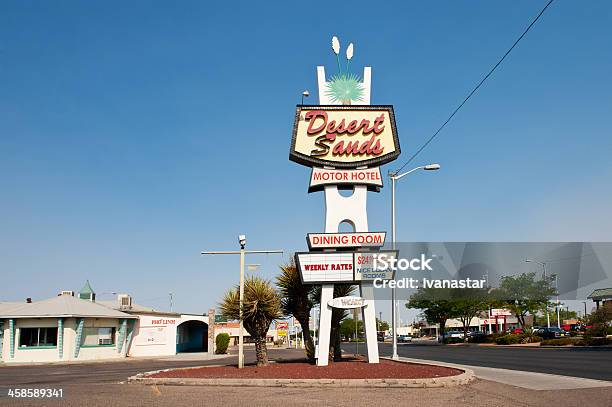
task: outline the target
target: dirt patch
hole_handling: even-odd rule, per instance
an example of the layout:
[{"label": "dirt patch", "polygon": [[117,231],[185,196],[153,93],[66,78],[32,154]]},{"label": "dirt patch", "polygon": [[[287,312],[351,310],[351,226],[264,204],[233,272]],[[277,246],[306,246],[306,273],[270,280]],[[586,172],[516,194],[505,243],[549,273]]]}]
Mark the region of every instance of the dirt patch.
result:
[{"label": "dirt patch", "polygon": [[461,370],[439,366],[426,365],[396,362],[382,359],[379,364],[370,364],[360,359],[345,359],[338,362],[330,362],[328,366],[322,367],[315,366],[303,361],[296,361],[273,363],[265,367],[258,367],[254,365],[247,366],[243,369],[239,369],[235,366],[219,366],[184,369],[178,369],[151,374],[145,377],[158,378],[242,378],[265,379],[402,379],[433,378],[453,376],[463,373]]}]

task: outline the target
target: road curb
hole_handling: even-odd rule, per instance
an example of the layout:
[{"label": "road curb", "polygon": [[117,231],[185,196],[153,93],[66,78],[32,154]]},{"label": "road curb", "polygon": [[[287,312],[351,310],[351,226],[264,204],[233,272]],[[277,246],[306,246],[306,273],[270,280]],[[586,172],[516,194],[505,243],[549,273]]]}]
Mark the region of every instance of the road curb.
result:
[{"label": "road curb", "polygon": [[[128,378],[128,383],[133,384],[158,385],[200,386],[281,387],[341,387],[364,388],[429,388],[452,387],[470,384],[475,378],[475,373],[470,369],[460,369],[463,373],[453,376],[433,378],[401,379],[390,378],[384,379],[261,379],[213,378],[152,378],[147,376],[153,374],[181,369],[182,368],[160,370],[141,373]],[[402,361],[395,361],[401,363],[413,363]],[[435,365],[431,363],[422,363],[428,365]]]}]

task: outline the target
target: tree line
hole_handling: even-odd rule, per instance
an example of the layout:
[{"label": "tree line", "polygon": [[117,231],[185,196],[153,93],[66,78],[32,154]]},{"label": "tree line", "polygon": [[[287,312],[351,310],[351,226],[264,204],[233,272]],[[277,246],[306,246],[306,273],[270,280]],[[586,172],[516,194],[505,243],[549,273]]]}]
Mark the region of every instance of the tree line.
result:
[{"label": "tree line", "polygon": [[[453,318],[460,319],[466,339],[469,328],[470,320],[492,307],[509,309],[516,317],[522,328],[526,328],[526,317],[543,311],[551,304],[550,299],[556,292],[551,278],[536,278],[535,273],[525,273],[520,275],[503,277],[498,288],[467,289],[437,288],[420,288],[408,300],[406,307],[421,309],[424,317],[429,323],[438,324],[443,332],[447,320]],[[245,293],[243,305],[243,318],[245,330],[249,333],[255,344],[258,366],[268,365],[266,335],[273,320],[287,316],[293,316],[300,323],[304,338],[306,357],[313,363],[315,359],[315,346],[310,330],[310,312],[320,301],[321,285],[303,284],[294,263],[291,262],[280,266],[280,273],[276,278],[275,285],[270,281],[254,276],[248,276],[245,280]],[[348,310],[333,308],[332,315],[331,337],[329,353],[330,360],[339,360],[341,356],[341,339],[348,329],[354,329],[354,325],[347,324],[342,328],[341,323],[349,314]],[[226,292],[219,304],[219,308],[223,316],[231,320],[238,320],[240,315],[239,302],[239,288],[236,286]],[[354,293],[356,286],[348,284],[334,284],[334,298],[347,296]]]},{"label": "tree line", "polygon": [[552,304],[550,298],[557,294],[552,277],[537,278],[535,273],[525,273],[515,276],[502,276],[499,287],[471,288],[462,289],[456,288],[420,288],[411,296],[406,304],[407,308],[421,309],[424,317],[430,324],[439,324],[443,338],[446,323],[448,319],[457,319],[462,323],[464,335],[466,341],[471,320],[491,308],[503,308],[509,310],[517,319],[523,331],[527,328],[526,319],[528,315],[536,315],[541,312],[545,312]]}]

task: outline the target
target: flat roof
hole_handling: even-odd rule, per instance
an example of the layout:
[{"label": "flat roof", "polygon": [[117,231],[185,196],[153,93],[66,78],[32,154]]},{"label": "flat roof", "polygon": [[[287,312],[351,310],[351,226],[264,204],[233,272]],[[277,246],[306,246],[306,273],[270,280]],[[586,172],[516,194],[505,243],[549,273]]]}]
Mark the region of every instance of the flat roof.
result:
[{"label": "flat roof", "polygon": [[0,318],[33,318],[56,317],[84,317],[107,318],[132,319],[137,318],[129,314],[115,310],[92,301],[80,299],[69,295],[61,295],[50,299],[28,303],[24,302],[16,303],[0,303]]},{"label": "flat roof", "polygon": [[612,299],[612,288],[604,288],[600,289],[596,289],[587,297],[588,299],[599,300],[608,299]]},{"label": "flat roof", "polygon": [[148,314],[170,316],[180,317],[181,314],[179,313],[167,311],[160,311],[153,308],[148,307],[134,303],[129,307],[124,308],[119,305],[117,301],[96,301],[100,304],[111,309],[117,310],[123,312],[131,314]]}]

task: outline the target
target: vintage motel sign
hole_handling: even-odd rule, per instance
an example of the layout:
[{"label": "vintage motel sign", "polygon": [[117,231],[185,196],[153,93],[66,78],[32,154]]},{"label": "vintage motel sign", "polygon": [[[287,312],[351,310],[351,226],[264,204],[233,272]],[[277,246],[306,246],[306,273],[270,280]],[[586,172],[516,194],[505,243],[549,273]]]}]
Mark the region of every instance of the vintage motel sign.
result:
[{"label": "vintage motel sign", "polygon": [[[397,258],[397,251],[382,251],[386,232],[370,232],[368,228],[367,209],[367,191],[379,191],[383,184],[379,166],[395,160],[401,153],[393,107],[389,105],[371,105],[371,67],[364,67],[363,77],[350,73],[348,63],[353,57],[353,44],[346,49],[347,68],[327,80],[324,66],[317,67],[319,105],[297,105],[289,155],[290,160],[312,168],[308,192],[325,191],[325,233],[311,233],[306,236],[310,252],[295,253],[295,262],[303,283],[321,284],[321,308],[319,324],[319,343],[316,354],[318,367],[327,365],[330,340],[332,308],[359,305],[365,327],[368,363],[379,363],[373,283],[377,279],[393,279],[393,271],[379,268],[376,260],[379,255]],[[333,298],[334,283],[359,284],[359,300]],[[339,226],[343,221],[353,225],[354,233],[339,233]],[[341,43],[335,36],[332,41],[333,52],[339,57]],[[353,189],[353,195],[346,197],[340,194],[339,189]]]}]

